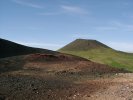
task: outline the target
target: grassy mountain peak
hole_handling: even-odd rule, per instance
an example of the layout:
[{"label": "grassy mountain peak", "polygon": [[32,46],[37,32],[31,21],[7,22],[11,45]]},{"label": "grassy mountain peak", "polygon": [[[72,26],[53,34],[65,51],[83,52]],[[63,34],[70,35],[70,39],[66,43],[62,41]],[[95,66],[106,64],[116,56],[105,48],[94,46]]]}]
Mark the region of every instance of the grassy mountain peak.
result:
[{"label": "grassy mountain peak", "polygon": [[70,43],[59,50],[59,51],[63,51],[61,50],[66,51],[68,50],[73,51],[77,51],[86,50],[84,51],[92,49],[105,48],[109,48],[109,47],[102,43],[96,40],[86,39],[76,39],[76,40]]}]

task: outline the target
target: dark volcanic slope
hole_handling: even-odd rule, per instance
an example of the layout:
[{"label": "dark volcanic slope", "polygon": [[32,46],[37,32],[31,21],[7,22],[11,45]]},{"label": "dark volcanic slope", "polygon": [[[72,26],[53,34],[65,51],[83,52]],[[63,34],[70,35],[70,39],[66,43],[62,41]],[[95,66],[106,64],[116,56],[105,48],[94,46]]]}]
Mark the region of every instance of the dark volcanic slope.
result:
[{"label": "dark volcanic slope", "polygon": [[49,54],[57,53],[49,50],[44,49],[34,48],[22,45],[9,41],[8,40],[0,39],[0,58],[9,57],[13,56],[22,55],[34,53],[51,53]]},{"label": "dark volcanic slope", "polygon": [[64,50],[65,51],[69,51],[67,50],[72,51],[76,51],[74,50],[78,51],[83,50],[87,50],[101,48],[111,48],[107,46],[98,41],[94,40],[78,39],[76,39],[76,40],[70,43],[59,50],[60,52],[60,50],[63,51]]}]

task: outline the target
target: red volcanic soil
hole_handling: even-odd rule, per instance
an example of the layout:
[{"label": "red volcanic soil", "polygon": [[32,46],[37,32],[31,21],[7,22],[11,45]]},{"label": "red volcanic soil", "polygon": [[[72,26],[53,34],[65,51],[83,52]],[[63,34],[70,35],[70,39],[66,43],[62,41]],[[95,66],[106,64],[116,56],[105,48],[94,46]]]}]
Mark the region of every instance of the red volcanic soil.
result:
[{"label": "red volcanic soil", "polygon": [[127,71],[121,69],[113,68],[107,65],[96,63],[80,57],[64,54],[45,54],[35,53],[37,54],[32,54],[21,56],[12,57],[1,59],[0,60],[0,72],[2,73],[7,71],[7,72],[20,70],[27,69],[42,69],[40,70],[44,69],[48,71],[49,70],[58,72],[63,71],[70,72],[70,71],[78,73],[84,73],[88,74],[93,73],[110,73],[127,72]]},{"label": "red volcanic soil", "polygon": [[79,60],[89,61],[89,60],[76,56],[75,56],[64,54],[58,53],[60,54],[45,54],[38,53],[34,54],[31,54],[26,56],[27,61],[28,60],[32,60],[37,61],[41,60],[46,61],[44,60],[49,61],[55,61],[53,62],[58,61],[75,61],[76,60],[81,61]]},{"label": "red volcanic soil", "polygon": [[64,54],[58,54],[54,55],[50,54],[44,54],[36,53],[38,54],[33,54],[25,56],[26,64],[25,62],[24,68],[31,68],[36,69],[36,68],[40,69],[38,68],[44,69],[42,68],[49,70],[47,69],[52,70],[59,72],[62,71],[65,73],[66,71],[66,73],[71,71],[77,73],[77,72],[80,73],[84,74],[87,73],[85,74],[94,73],[102,73],[100,74],[108,73],[112,73],[125,72],[127,72],[121,69],[113,68],[109,66],[102,64],[96,63],[80,57]]}]

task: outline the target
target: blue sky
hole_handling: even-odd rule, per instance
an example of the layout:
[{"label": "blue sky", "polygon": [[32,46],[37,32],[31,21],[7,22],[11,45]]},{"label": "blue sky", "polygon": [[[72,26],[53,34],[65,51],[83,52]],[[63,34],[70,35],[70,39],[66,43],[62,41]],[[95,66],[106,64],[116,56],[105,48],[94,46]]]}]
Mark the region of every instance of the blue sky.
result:
[{"label": "blue sky", "polygon": [[78,38],[91,39],[95,39],[100,41],[118,50],[133,52],[133,0],[0,0],[0,38],[2,38],[6,39],[26,45],[54,50],[56,50],[61,47]]}]

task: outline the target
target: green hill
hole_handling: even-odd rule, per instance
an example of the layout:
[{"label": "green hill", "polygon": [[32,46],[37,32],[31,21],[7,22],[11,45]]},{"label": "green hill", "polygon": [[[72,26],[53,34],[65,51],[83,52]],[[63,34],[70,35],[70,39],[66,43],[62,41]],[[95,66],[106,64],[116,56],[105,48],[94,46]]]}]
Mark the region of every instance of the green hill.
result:
[{"label": "green hill", "polygon": [[66,51],[83,51],[81,50],[85,51],[93,49],[105,48],[109,48],[109,47],[95,40],[89,40],[81,39],[77,39],[73,42],[72,42],[59,50]]},{"label": "green hill", "polygon": [[95,40],[88,40],[82,39],[78,39],[74,41],[60,49],[57,51],[64,53],[75,55],[86,58],[95,62],[96,62],[109,65],[113,67],[119,68],[123,68],[130,71],[133,71],[133,55],[132,53],[128,53],[115,50],[107,46],[102,43]]}]

